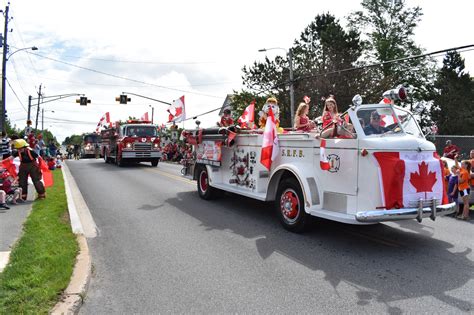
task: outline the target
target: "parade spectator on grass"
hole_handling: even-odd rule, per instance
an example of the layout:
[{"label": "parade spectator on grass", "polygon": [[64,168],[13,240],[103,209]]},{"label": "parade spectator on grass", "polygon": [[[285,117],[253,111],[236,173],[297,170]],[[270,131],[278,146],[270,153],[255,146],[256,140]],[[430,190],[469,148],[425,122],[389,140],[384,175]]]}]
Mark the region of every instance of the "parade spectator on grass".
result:
[{"label": "parade spectator on grass", "polygon": [[13,195],[11,203],[13,204],[17,204],[19,202],[25,202],[20,198],[22,194],[22,188],[18,187],[14,187],[18,184],[18,180],[13,177],[8,171],[4,171],[1,176],[3,180],[2,186],[2,190],[7,194],[9,194]]},{"label": "parade spectator on grass", "polygon": [[1,134],[0,147],[0,156],[4,159],[10,156],[11,155],[11,151],[10,140],[5,132],[2,132]]}]

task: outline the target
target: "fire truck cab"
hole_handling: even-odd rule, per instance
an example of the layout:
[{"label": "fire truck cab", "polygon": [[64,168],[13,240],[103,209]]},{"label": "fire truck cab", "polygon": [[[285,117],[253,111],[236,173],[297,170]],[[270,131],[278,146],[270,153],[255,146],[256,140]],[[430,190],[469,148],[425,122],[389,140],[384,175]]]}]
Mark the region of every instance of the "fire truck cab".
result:
[{"label": "fire truck cab", "polygon": [[133,120],[129,120],[124,123],[117,122],[113,128],[106,129],[101,131],[102,146],[101,151],[106,163],[115,162],[118,166],[122,166],[128,162],[151,162],[152,166],[156,167],[161,159],[162,155],[160,144],[160,139],[156,125],[151,124],[149,121]]},{"label": "fire truck cab", "polygon": [[[413,115],[407,110],[389,103],[363,105],[360,96],[354,98],[354,104],[336,121],[325,129],[315,129],[310,132],[299,132],[291,131],[278,135],[279,154],[273,161],[269,170],[260,163],[263,138],[263,130],[240,130],[236,135],[228,128],[189,130],[185,132],[188,141],[196,146],[195,166],[190,176],[197,180],[198,195],[204,199],[211,199],[222,191],[227,191],[263,201],[273,201],[280,221],[286,229],[296,232],[304,231],[309,215],[350,224],[372,224],[380,222],[413,219],[421,220],[428,217],[432,219],[454,212],[455,204],[447,202],[441,162],[436,153],[434,144],[426,140]],[[400,100],[406,93],[398,88],[383,96]],[[322,169],[321,164],[330,165]]]}]

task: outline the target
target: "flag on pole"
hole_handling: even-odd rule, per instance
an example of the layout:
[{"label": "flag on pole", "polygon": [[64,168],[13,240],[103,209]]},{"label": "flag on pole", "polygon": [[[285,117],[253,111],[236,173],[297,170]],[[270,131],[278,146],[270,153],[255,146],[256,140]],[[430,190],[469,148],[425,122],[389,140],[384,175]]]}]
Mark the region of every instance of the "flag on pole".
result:
[{"label": "flag on pole", "polygon": [[325,150],[326,148],[326,141],[325,139],[321,139],[320,148],[320,168],[323,170],[329,170],[330,168],[330,164],[327,158]]},{"label": "flag on pole", "polygon": [[248,105],[242,114],[237,120],[241,127],[248,127],[250,122],[254,122],[255,102],[255,100],[253,100],[250,105]]},{"label": "flag on pole", "polygon": [[149,117],[148,112],[146,112],[142,115],[141,120],[145,121],[149,121]]},{"label": "flag on pole", "polygon": [[169,118],[168,122],[180,122],[185,120],[185,102],[184,95],[178,99],[173,101],[168,110],[167,110],[169,114]]},{"label": "flag on pole", "polygon": [[109,112],[106,112],[101,118],[98,123],[96,129],[96,133],[99,133],[99,130],[100,128],[108,125],[111,129],[112,125],[112,124],[110,120],[110,116]]},{"label": "flag on pole", "polygon": [[270,106],[263,135],[263,140],[262,145],[260,162],[269,170],[270,170],[272,162],[275,160],[278,155],[279,151],[279,145],[276,126],[275,118],[272,110]]},{"label": "flag on pole", "polygon": [[53,175],[51,171],[49,169],[45,161],[40,157],[38,157],[39,165],[42,175],[42,179],[44,183],[44,186],[47,187],[53,186],[54,182],[53,179]]}]

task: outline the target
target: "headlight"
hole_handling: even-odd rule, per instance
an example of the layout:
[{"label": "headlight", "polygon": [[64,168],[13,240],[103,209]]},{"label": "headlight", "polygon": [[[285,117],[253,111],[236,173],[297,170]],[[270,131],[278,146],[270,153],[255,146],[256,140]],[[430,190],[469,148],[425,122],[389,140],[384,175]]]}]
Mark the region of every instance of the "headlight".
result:
[{"label": "headlight", "polygon": [[86,145],[86,150],[89,150],[90,149],[90,145]]},{"label": "headlight", "polygon": [[158,148],[159,146],[158,142],[157,144],[156,142],[154,145],[154,148]]},{"label": "headlight", "polygon": [[132,143],[126,143],[126,148],[131,148],[132,147]]}]

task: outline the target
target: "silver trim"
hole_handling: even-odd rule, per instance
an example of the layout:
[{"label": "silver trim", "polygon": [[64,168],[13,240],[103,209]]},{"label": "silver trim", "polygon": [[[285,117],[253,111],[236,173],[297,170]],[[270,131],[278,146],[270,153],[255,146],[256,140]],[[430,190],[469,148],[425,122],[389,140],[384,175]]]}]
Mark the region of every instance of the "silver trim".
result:
[{"label": "silver trim", "polygon": [[393,221],[413,219],[417,219],[420,223],[423,217],[424,218],[430,217],[433,221],[438,216],[444,216],[453,213],[455,210],[456,205],[454,202],[449,204],[443,205],[438,205],[432,204],[431,207],[426,207],[408,208],[388,210],[363,211],[357,212],[355,216],[357,221],[362,222],[369,222],[374,223],[378,222]]}]

